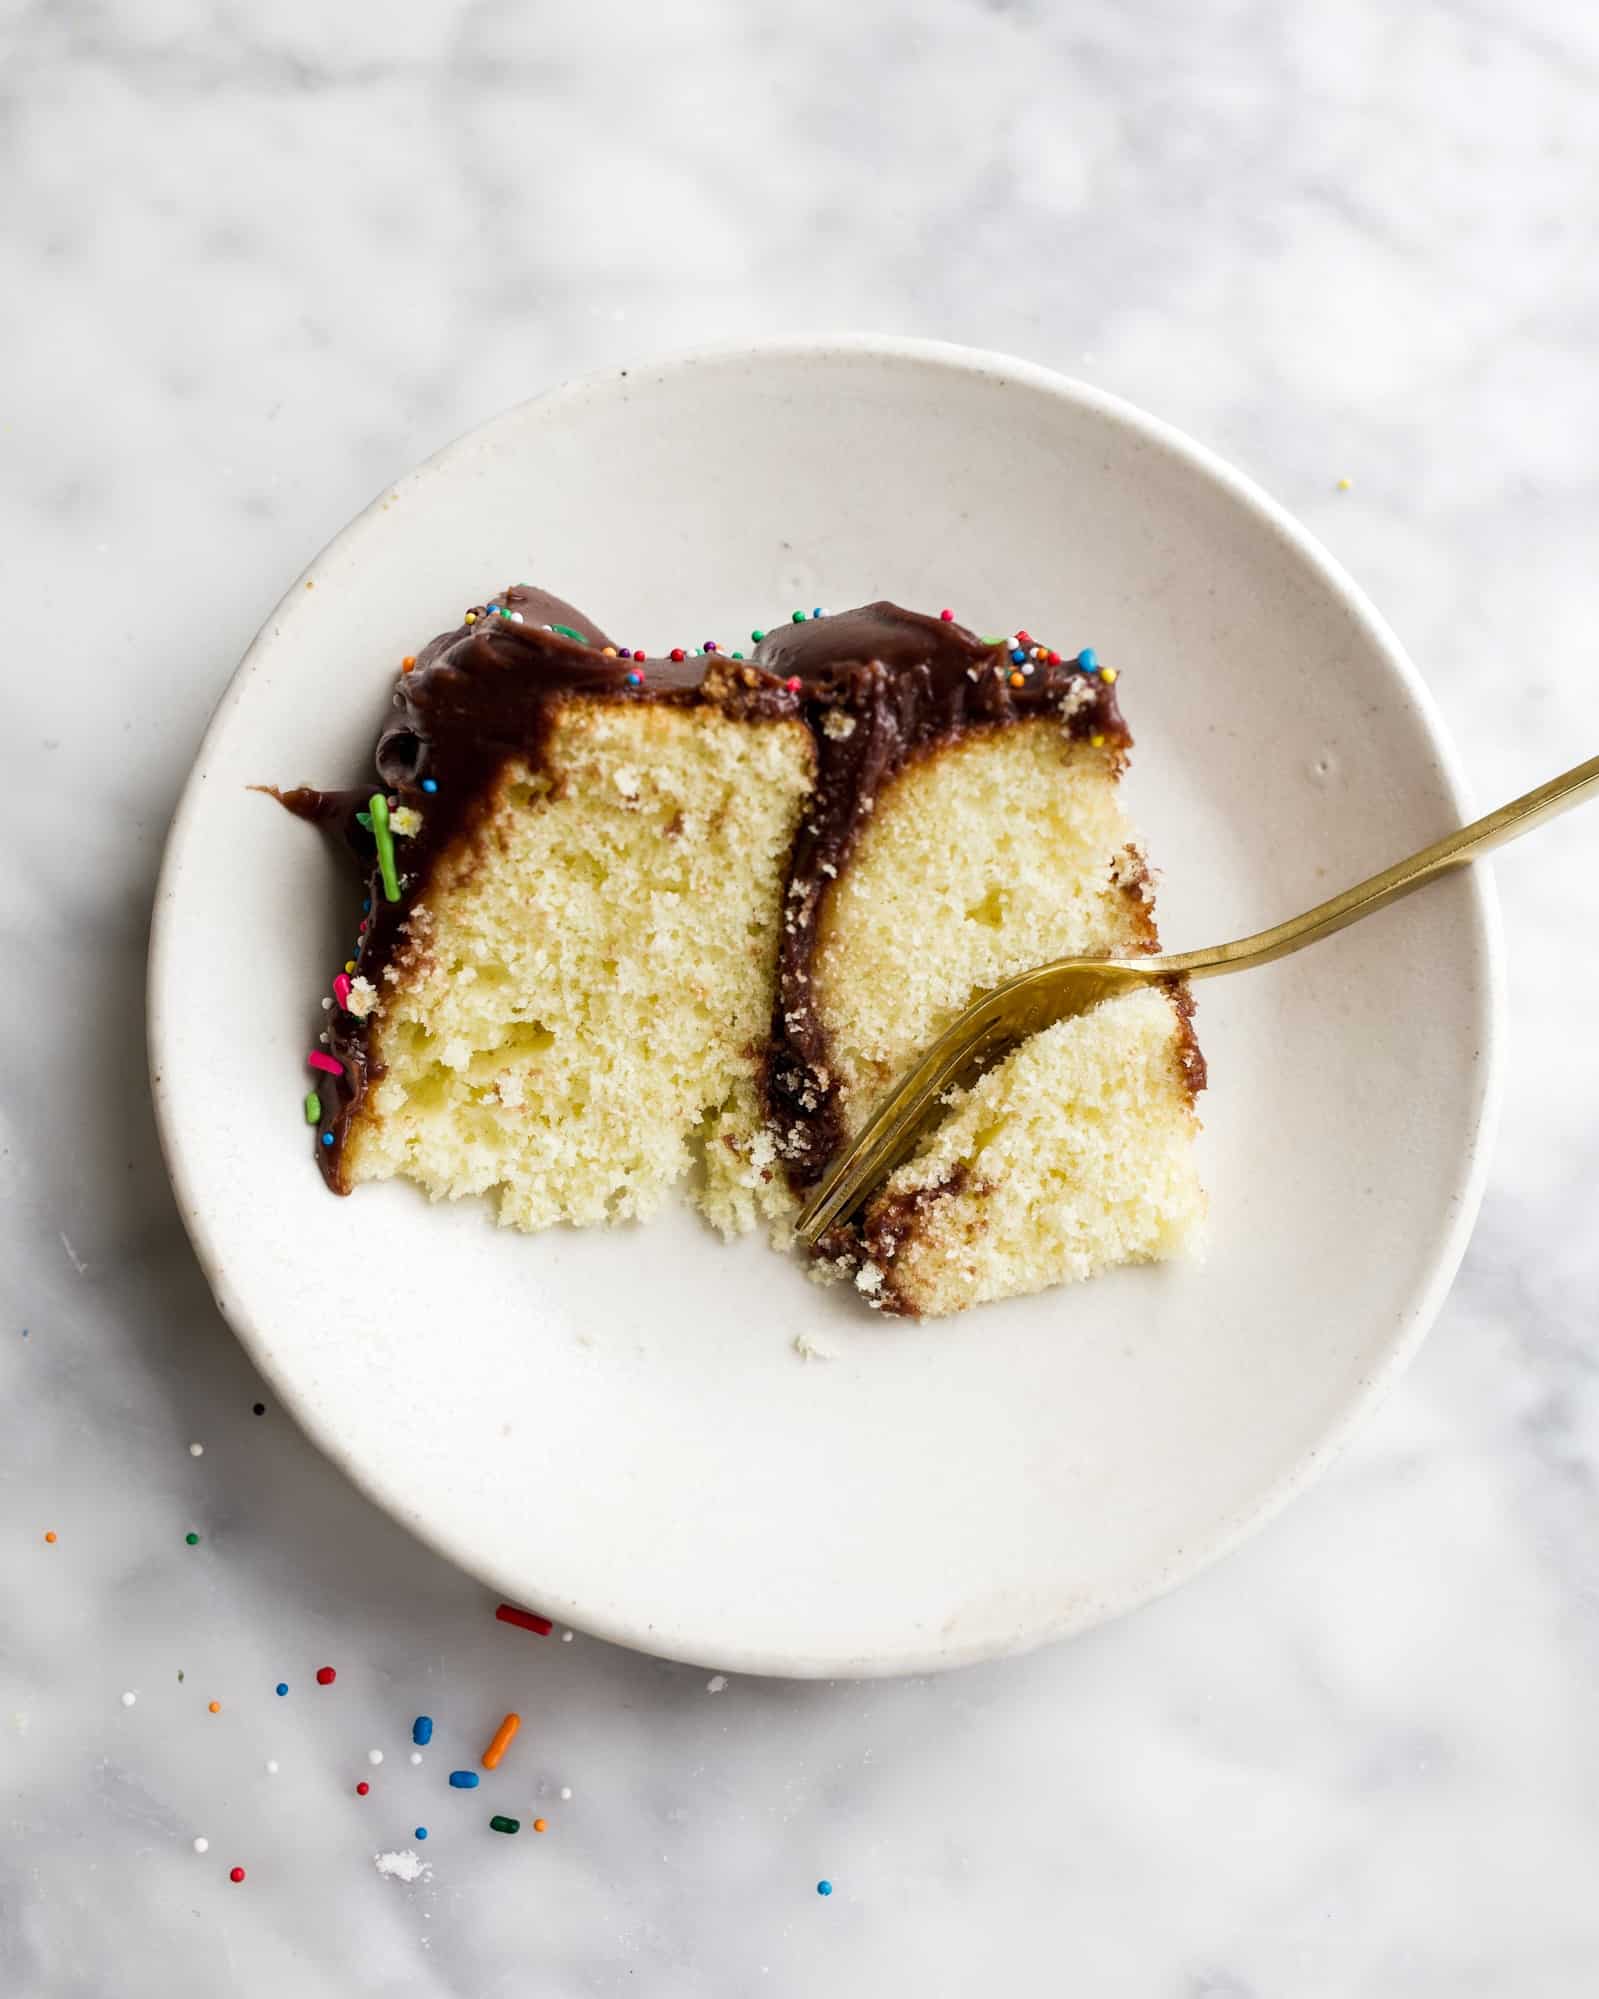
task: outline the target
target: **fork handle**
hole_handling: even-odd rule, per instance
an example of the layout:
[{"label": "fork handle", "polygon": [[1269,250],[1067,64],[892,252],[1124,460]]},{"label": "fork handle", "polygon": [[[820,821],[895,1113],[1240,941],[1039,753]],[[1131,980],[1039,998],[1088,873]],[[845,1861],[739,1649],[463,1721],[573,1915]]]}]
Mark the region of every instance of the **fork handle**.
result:
[{"label": "fork handle", "polygon": [[1211,976],[1270,962],[1322,939],[1449,872],[1506,843],[1599,792],[1599,757],[1595,757],[1304,913],[1259,933],[1220,946],[1143,961],[1150,972],[1195,977]]}]

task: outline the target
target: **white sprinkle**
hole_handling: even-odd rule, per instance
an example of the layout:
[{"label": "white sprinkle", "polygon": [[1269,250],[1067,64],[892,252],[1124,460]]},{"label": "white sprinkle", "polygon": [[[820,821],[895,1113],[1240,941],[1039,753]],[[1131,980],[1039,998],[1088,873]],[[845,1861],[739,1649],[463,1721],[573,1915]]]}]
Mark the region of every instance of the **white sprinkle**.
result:
[{"label": "white sprinkle", "polygon": [[278,1774],[280,1767],[278,1760],[267,1760],[265,1764],[265,1770],[267,1774],[274,1775]]},{"label": "white sprinkle", "polygon": [[197,1458],[204,1454],[204,1447],[202,1443],[198,1442],[191,1442],[188,1448],[191,1456]]},{"label": "white sprinkle", "polygon": [[573,1641],[575,1634],[571,1629],[563,1630],[561,1635],[563,1643],[569,1643]]},{"label": "white sprinkle", "polygon": [[412,1750],[409,1760],[412,1766],[420,1766],[424,1760],[421,1751]]},{"label": "white sprinkle", "polygon": [[707,1683],[706,1691],[711,1694],[720,1694],[729,1683],[725,1675],[716,1674]]},{"label": "white sprinkle", "polygon": [[130,1708],[135,1705],[137,1696],[134,1691],[124,1691],[121,1696],[121,1704],[126,1708]]},{"label": "white sprinkle", "polygon": [[573,1792],[572,1787],[568,1786],[561,1787],[559,1795],[563,1801],[570,1801],[573,1796]]},{"label": "white sprinkle", "polygon": [[413,1848],[374,1855],[375,1865],[380,1875],[411,1882],[430,1877],[431,1868]]},{"label": "white sprinkle", "polygon": [[384,1752],[379,1749],[371,1749],[368,1753],[368,1762],[374,1766],[381,1765],[384,1759]]},{"label": "white sprinkle", "polygon": [[323,1010],[331,1010],[333,1003],[331,997],[324,996],[321,1000],[320,1005]]},{"label": "white sprinkle", "polygon": [[201,1835],[192,1841],[193,1851],[197,1854],[203,1854],[209,1850],[209,1840]]}]

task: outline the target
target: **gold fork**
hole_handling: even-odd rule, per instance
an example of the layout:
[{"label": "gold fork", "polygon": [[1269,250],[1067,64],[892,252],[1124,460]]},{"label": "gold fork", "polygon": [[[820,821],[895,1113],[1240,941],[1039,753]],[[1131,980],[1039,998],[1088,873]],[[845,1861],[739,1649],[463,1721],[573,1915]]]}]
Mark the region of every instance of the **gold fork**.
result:
[{"label": "gold fork", "polygon": [[872,1190],[909,1156],[944,1092],[970,1083],[1014,1043],[1117,994],[1163,980],[1217,976],[1265,964],[1309,946],[1579,803],[1599,789],[1599,757],[1595,757],[1295,918],[1239,940],[1206,949],[1130,959],[1061,959],[1019,974],[980,996],[957,1018],[883,1100],[855,1139],[830,1164],[795,1225],[800,1239],[811,1244],[834,1223],[855,1213]]}]

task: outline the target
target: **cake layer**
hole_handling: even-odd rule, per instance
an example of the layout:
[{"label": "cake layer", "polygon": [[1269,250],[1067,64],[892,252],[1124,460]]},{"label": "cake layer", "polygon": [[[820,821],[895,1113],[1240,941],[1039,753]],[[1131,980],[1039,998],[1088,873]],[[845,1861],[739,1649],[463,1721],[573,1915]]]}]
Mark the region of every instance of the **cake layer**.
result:
[{"label": "cake layer", "polygon": [[708,1123],[716,1125],[699,1199],[719,1226],[731,1231],[754,1221],[760,1182],[750,1163],[762,1122],[758,1078],[772,999],[778,910],[796,818],[813,780],[810,736],[795,720],[740,723],[712,708],[617,704],[569,693],[552,712],[539,765],[508,759],[466,832],[440,857],[378,982],[368,1045],[370,1087],[344,1148],[347,1184],[404,1174],[436,1198],[490,1194],[501,1222],[532,1230],[557,1221],[587,1224],[648,1215],[689,1168]]},{"label": "cake layer", "polygon": [[1150,988],[1116,998],[1030,1038],[966,1092],[913,1159],[895,1173],[866,1211],[853,1278],[867,1299],[892,1313],[937,1316],[1098,1274],[1118,1265],[1164,1259],[1194,1245],[1206,1209],[1194,1157],[1194,1090],[1203,1073],[1189,1023],[1187,993]]}]

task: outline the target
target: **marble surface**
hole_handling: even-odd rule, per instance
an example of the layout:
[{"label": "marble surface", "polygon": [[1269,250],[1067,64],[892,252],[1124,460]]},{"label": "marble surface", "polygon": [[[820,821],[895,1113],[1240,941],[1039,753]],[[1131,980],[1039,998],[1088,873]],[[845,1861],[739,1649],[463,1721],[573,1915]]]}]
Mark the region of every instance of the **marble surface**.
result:
[{"label": "marble surface", "polygon": [[[1224,1999],[1590,1993],[1599,1951],[1596,1529],[1599,1075],[1591,885],[1599,819],[1567,821],[1500,862],[1515,1029],[1493,1184],[1462,1277],[1418,1365],[1326,1481],[1242,1551],[1171,1599],[1066,1648],[929,1682],[800,1686],[735,1680],[494,1625],[485,1596],[366,1506],[275,1411],[207,1299],[163,1182],[146,1094],[141,989],[152,881],[165,825],[209,707],[293,572],[385,481],[461,429],[567,373],[731,334],[852,326],[943,336],[1022,352],[1133,398],[1232,456],[1304,517],[1372,590],[1429,678],[1485,803],[1599,748],[1592,656],[1599,25],[1579,0],[1274,9],[1220,0],[807,8],[301,7],[20,3],[0,25],[8,206],[0,231],[0,486],[6,712],[0,999],[8,1023],[0,1159],[0,1989],[11,1999],[641,1994],[1074,1992]],[[497,1840],[441,1781],[513,1704],[525,1801],[551,1831]],[[408,1886],[372,1865],[426,1822],[431,1877]],[[404,1731],[418,1709],[440,1716],[438,1744],[415,1770]]]}]

